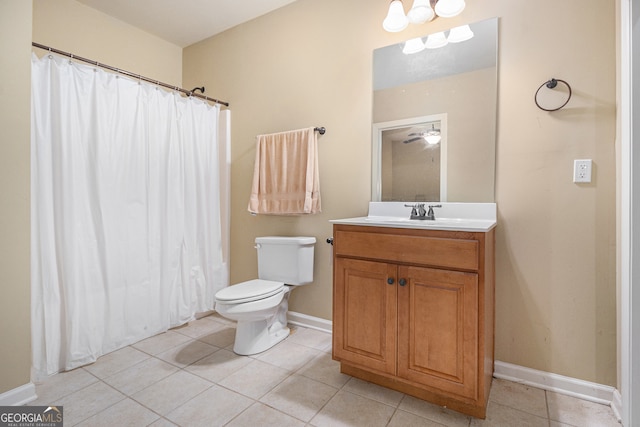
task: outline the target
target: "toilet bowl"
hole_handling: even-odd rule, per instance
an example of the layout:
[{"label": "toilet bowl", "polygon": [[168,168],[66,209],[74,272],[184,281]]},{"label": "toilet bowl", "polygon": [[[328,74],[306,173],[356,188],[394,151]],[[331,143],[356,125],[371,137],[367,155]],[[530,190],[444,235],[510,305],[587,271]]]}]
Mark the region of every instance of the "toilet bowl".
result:
[{"label": "toilet bowl", "polygon": [[311,237],[258,237],[255,242],[258,250],[258,278],[227,287],[217,292],[215,296],[215,310],[223,317],[237,321],[236,333],[233,351],[241,355],[249,355],[263,352],[285,339],[290,333],[287,323],[288,299],[293,287],[311,283],[313,278],[313,253],[315,238]]},{"label": "toilet bowl", "polygon": [[[223,317],[237,321],[234,352],[241,355],[250,355],[265,351],[284,339],[289,335],[286,318],[290,288],[283,283],[279,282],[256,279],[225,288],[216,294],[216,311]],[[265,293],[262,288],[270,290]]]}]

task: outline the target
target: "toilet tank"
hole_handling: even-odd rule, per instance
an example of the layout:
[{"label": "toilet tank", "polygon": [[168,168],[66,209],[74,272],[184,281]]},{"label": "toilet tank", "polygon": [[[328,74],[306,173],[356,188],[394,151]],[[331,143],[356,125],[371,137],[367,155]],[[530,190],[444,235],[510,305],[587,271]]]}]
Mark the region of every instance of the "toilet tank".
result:
[{"label": "toilet tank", "polygon": [[314,254],[314,246],[316,241],[315,237],[281,237],[272,236],[268,237],[257,237],[255,240],[257,252],[258,264],[258,276],[260,279],[277,281],[292,285],[305,285],[313,282]]}]

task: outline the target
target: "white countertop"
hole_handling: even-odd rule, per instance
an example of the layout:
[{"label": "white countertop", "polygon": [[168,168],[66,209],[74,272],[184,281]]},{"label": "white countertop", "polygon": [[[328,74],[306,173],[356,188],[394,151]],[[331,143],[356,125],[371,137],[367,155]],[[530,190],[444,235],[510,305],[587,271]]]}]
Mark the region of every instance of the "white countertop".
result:
[{"label": "white countertop", "polygon": [[330,220],[334,224],[339,224],[384,227],[419,229],[445,230],[477,232],[487,232],[497,225],[496,203],[426,203],[427,210],[429,204],[433,205],[437,204],[443,207],[434,209],[436,220],[422,220],[410,219],[411,208],[404,206],[405,202],[369,202],[369,215],[365,217],[360,217]]}]

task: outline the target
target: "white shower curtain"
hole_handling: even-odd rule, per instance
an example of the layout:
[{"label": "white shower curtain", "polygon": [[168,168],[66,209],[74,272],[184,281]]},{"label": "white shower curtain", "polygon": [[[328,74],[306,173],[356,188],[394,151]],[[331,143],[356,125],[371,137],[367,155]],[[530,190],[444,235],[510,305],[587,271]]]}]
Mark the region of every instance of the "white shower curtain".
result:
[{"label": "white shower curtain", "polygon": [[223,258],[221,219],[220,162],[224,166],[226,159],[219,158],[219,108],[154,86],[50,55],[38,59],[34,54],[32,62],[32,264],[32,341],[34,374],[36,378],[93,362],[101,355],[189,321],[196,313],[213,309],[215,292],[228,284],[227,264]]}]

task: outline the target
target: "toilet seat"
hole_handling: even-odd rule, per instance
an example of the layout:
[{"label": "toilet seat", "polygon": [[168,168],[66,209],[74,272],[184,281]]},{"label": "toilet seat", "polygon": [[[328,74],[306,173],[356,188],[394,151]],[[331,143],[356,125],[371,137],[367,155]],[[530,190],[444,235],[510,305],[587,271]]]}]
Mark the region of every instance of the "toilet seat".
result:
[{"label": "toilet seat", "polygon": [[267,298],[283,291],[285,284],[281,282],[259,279],[255,279],[224,288],[217,292],[215,296],[216,302],[223,304],[237,304],[254,301]]}]

